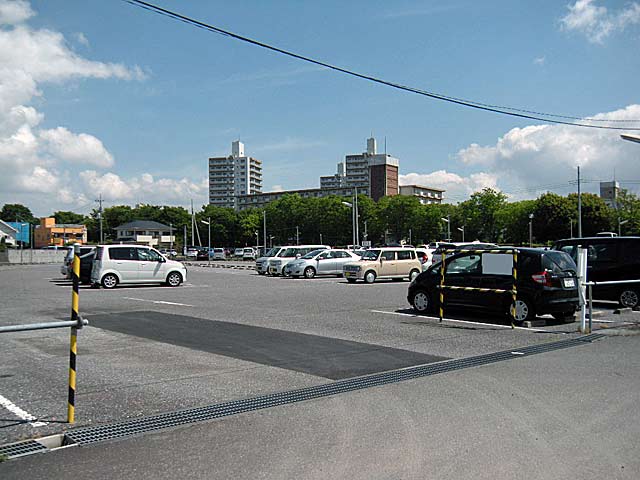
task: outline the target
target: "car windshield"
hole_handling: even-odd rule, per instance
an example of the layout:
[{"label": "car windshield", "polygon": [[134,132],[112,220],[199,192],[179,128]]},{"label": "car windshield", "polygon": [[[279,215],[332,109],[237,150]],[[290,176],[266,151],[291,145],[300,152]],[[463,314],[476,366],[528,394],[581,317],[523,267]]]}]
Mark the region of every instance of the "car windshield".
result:
[{"label": "car windshield", "polygon": [[366,250],[362,255],[361,259],[364,260],[376,260],[380,254],[380,250]]},{"label": "car windshield", "polygon": [[317,255],[323,252],[326,249],[315,249],[317,250],[313,250],[300,258],[304,259],[312,259]]},{"label": "car windshield", "polygon": [[276,256],[281,257],[294,257],[301,252],[299,248],[286,248],[278,255]]},{"label": "car windshield", "polygon": [[264,256],[267,257],[272,257],[276,255],[280,249],[280,247],[275,247],[266,252]]},{"label": "car windshield", "polygon": [[544,253],[544,267],[553,271],[559,270],[563,272],[570,271],[575,272],[577,268],[572,258],[566,253],[558,251],[549,251]]}]

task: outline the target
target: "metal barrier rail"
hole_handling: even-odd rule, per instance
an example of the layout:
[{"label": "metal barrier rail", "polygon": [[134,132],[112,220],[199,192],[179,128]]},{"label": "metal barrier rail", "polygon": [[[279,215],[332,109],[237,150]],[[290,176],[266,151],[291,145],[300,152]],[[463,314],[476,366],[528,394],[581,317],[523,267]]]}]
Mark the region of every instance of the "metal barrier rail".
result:
[{"label": "metal barrier rail", "polygon": [[[511,293],[512,297],[512,303],[510,307],[510,315],[515,322],[517,293],[517,261],[518,249],[444,249],[441,253],[441,264],[440,273],[441,277],[439,286],[440,296],[439,321],[442,322],[444,315],[444,289],[454,290],[475,291],[489,293]],[[512,254],[512,272],[513,284],[511,290],[499,289],[493,289],[477,287],[450,286],[444,284],[446,253],[502,254]],[[515,326],[512,321],[512,328]]]},{"label": "metal barrier rail", "polygon": [[0,333],[27,331],[72,327],[81,328],[89,323],[86,319],[79,318],[78,320],[72,321],[49,322],[21,325],[0,326]]},{"label": "metal barrier rail", "polygon": [[608,281],[599,282],[587,281],[582,284],[587,287],[588,295],[588,309],[589,313],[588,318],[588,327],[584,328],[585,331],[583,333],[592,333],[593,309],[593,299],[592,288],[593,286],[604,285],[631,284],[636,284],[640,283],[640,279],[636,280],[630,280]]}]

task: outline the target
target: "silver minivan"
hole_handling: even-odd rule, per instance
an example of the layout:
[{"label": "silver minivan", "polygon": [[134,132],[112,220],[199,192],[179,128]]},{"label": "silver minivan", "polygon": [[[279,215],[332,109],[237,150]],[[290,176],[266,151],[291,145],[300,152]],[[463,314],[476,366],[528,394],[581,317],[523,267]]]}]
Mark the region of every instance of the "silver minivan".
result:
[{"label": "silver minivan", "polygon": [[101,285],[105,288],[110,289],[120,284],[162,283],[175,287],[186,281],[186,268],[182,263],[168,259],[155,249],[149,247],[136,245],[105,245],[98,246],[93,264],[91,275],[91,284],[96,285]]}]

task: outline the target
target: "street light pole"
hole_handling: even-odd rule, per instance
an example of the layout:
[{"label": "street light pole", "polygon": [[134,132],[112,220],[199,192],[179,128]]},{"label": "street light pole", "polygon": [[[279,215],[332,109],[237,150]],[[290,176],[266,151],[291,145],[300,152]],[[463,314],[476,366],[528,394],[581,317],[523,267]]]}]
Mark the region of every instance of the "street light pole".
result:
[{"label": "street light pole", "polygon": [[621,222],[619,215],[618,218],[618,236],[622,236],[621,231],[621,226],[628,222],[628,218],[627,220],[622,220]]},{"label": "street light pole", "polygon": [[211,257],[211,230],[210,232],[211,226],[211,219],[212,218],[208,217],[208,221],[202,220],[200,221],[203,223],[208,225],[208,248],[207,255],[208,265],[210,265]]},{"label": "street light pole", "polygon": [[465,242],[465,225],[461,226],[463,227],[458,227],[458,230],[462,232],[462,242]]},{"label": "street light pole", "polygon": [[577,170],[577,182],[578,204],[578,238],[582,238],[582,219],[581,212],[582,208],[581,199],[581,187],[580,172],[580,168],[578,165]]},{"label": "street light pole", "polygon": [[532,245],[532,221],[534,217],[534,214],[532,213],[530,214],[529,215],[529,246],[531,249]]},{"label": "street light pole", "polygon": [[447,218],[441,217],[441,220],[445,221],[447,224],[447,241],[450,242],[451,240],[450,221],[450,215],[447,215]]}]

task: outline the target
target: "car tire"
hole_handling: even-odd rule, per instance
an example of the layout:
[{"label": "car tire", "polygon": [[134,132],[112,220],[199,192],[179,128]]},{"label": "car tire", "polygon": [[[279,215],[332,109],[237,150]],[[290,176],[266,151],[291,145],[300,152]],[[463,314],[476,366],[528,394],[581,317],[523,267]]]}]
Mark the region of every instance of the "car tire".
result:
[{"label": "car tire", "polygon": [[257,269],[257,273],[260,275],[265,275],[265,272],[258,270]]},{"label": "car tire", "polygon": [[619,303],[621,307],[633,308],[637,307],[640,303],[640,296],[638,290],[630,288],[626,288],[621,291],[619,298]]},{"label": "car tire", "polygon": [[433,303],[431,298],[427,291],[423,290],[417,290],[414,294],[411,300],[411,304],[416,312],[421,313],[430,313],[433,309]]},{"label": "car tire", "polygon": [[420,273],[421,272],[416,269],[415,269],[411,271],[409,275],[409,281],[412,282]]},{"label": "car tire", "polygon": [[365,273],[364,278],[365,283],[371,284],[375,282],[376,278],[376,274],[374,271],[370,270]]},{"label": "car tire", "polygon": [[107,289],[111,289],[116,287],[118,283],[118,279],[116,275],[111,273],[107,273],[109,274],[104,275],[101,281],[102,286]]},{"label": "car tire", "polygon": [[179,286],[182,282],[183,281],[182,276],[180,273],[176,272],[170,272],[167,277],[166,282],[167,285],[171,287],[175,287]]},{"label": "car tire", "polygon": [[347,279],[348,283],[354,284],[355,282],[356,284],[356,279],[348,278]]},{"label": "car tire", "polygon": [[527,298],[518,298],[515,303],[515,314],[513,320],[514,324],[520,325],[526,321],[531,320],[535,317],[535,313],[532,302]]},{"label": "car tire", "polygon": [[316,274],[316,270],[312,267],[310,266],[306,268],[305,267],[304,274],[305,278],[310,279],[314,278]]}]

